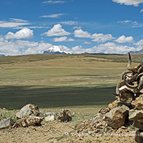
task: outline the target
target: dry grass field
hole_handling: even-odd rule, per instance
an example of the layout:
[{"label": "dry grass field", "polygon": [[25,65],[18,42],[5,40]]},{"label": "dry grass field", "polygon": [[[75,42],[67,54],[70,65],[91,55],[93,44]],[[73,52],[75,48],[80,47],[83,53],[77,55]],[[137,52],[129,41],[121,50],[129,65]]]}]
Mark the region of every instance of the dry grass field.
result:
[{"label": "dry grass field", "polygon": [[0,107],[12,109],[19,108],[28,103],[33,103],[38,105],[42,108],[51,107],[80,106],[91,105],[101,105],[109,103],[110,101],[114,99],[113,93],[115,93],[115,88],[116,84],[119,80],[122,72],[126,70],[127,59],[126,55],[33,55],[29,56],[5,57],[0,57]]},{"label": "dry grass field", "polygon": [[[100,108],[105,106],[114,99],[115,87],[117,83],[121,77],[121,73],[126,70],[127,60],[127,55],[32,55],[28,56],[4,57],[0,57],[0,108],[5,108],[0,110],[1,116],[0,118],[10,117],[15,119],[15,113],[23,106],[28,103],[37,104],[42,112],[52,111],[53,112],[59,112],[63,108],[67,108],[75,113],[72,123],[65,123],[67,124],[55,122],[47,123],[41,127],[35,127],[12,129],[6,129],[0,131],[0,143],[37,143],[41,142],[46,143],[107,143],[113,143],[115,142],[120,143],[127,142],[134,143],[134,140],[132,136],[126,137],[120,138],[122,137],[107,136],[101,137],[84,137],[86,138],[78,137],[76,138],[67,136],[67,133],[73,131],[75,124],[85,119],[89,119],[95,116],[95,115],[99,110]],[[133,59],[136,62],[141,62],[142,55],[138,56],[134,56]],[[134,63],[135,66],[138,63]]]}]

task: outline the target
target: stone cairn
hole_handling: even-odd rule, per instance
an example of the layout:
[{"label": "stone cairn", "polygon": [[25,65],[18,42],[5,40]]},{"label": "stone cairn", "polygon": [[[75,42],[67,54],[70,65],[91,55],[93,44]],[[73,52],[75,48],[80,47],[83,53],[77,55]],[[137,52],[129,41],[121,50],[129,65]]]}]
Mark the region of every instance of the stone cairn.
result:
[{"label": "stone cairn", "polygon": [[136,142],[141,143],[143,143],[143,63],[140,64],[136,67],[131,67],[131,56],[129,52],[129,59],[127,67],[127,71],[125,71],[122,75],[121,81],[117,84],[115,98],[116,96],[115,101],[109,104],[106,108],[102,109],[97,113],[95,117],[89,120],[86,120],[80,123],[75,126],[77,133],[84,134],[89,134],[93,135],[109,133],[120,133],[119,131],[123,130],[121,129],[128,130],[132,129],[137,132],[136,133],[136,137],[135,138]]}]

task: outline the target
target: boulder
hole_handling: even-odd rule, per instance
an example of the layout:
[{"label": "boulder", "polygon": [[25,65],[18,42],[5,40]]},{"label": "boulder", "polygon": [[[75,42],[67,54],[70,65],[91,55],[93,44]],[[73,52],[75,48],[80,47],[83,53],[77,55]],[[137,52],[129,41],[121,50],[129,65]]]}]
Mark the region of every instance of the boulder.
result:
[{"label": "boulder", "polygon": [[143,131],[143,123],[137,122],[139,121],[134,121],[133,124],[133,126],[137,128],[141,131]]},{"label": "boulder", "polygon": [[31,115],[38,116],[40,113],[38,106],[36,106],[32,104],[28,104],[26,105],[23,107],[22,107],[20,111],[16,113],[16,117],[20,119],[23,118],[27,117]]},{"label": "boulder", "polygon": [[118,107],[117,107],[111,110],[109,111],[111,112],[106,113],[104,119],[108,125],[109,126],[113,128],[113,129],[117,129],[126,124],[128,116],[129,108],[127,106],[123,105]]},{"label": "boulder", "polygon": [[39,117],[35,116],[31,115],[33,116],[26,117],[18,120],[17,121],[13,127],[22,127],[35,126],[40,126],[42,121],[43,121],[43,117]]},{"label": "boulder", "polygon": [[118,107],[118,106],[120,102],[117,100],[114,101],[109,104],[108,103],[108,107],[110,110],[114,108]]},{"label": "boulder", "polygon": [[143,123],[143,110],[130,110],[129,115],[129,119],[133,121],[137,121],[141,123]]},{"label": "boulder", "polygon": [[133,121],[133,126],[134,126],[140,130],[143,131],[143,110],[131,110],[129,113],[129,120]]},{"label": "boulder", "polygon": [[6,119],[4,119],[0,121],[0,129],[2,129],[10,127],[14,124],[14,121],[12,119],[8,118]]},{"label": "boulder", "polygon": [[134,109],[142,110],[143,108],[143,94],[140,95],[140,96],[135,99],[132,103],[132,105],[136,108]]},{"label": "boulder", "polygon": [[56,114],[53,112],[48,112],[44,114],[45,118],[45,121],[54,121],[56,118]]},{"label": "boulder", "polygon": [[126,89],[121,90],[119,95],[120,99],[120,101],[126,105],[127,104],[131,104],[131,103],[134,99],[134,93],[131,91],[125,88]]},{"label": "boulder", "polygon": [[72,114],[70,110],[64,109],[66,110],[64,110],[59,114],[58,119],[60,122],[68,122],[72,120]]},{"label": "boulder", "polygon": [[137,143],[143,143],[143,132],[142,132],[138,130],[136,133],[135,140]]}]

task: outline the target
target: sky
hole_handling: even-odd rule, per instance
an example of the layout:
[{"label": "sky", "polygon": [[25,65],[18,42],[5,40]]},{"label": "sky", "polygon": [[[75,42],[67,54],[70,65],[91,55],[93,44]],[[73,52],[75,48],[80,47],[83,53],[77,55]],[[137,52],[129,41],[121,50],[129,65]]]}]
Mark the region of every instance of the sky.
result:
[{"label": "sky", "polygon": [[143,0],[1,0],[0,3],[0,54],[9,55],[41,54],[45,51],[50,50],[76,54],[88,52],[89,53],[106,53],[125,54],[130,51],[137,51],[143,49]]}]

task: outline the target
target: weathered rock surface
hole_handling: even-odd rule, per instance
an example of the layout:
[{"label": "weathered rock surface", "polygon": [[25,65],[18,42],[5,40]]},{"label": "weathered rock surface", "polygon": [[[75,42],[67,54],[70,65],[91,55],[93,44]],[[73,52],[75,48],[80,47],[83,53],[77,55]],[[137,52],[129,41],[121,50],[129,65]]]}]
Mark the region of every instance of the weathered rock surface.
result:
[{"label": "weathered rock surface", "polygon": [[17,120],[16,124],[12,127],[24,127],[33,126],[37,126],[41,125],[42,120],[43,122],[43,117],[32,116],[28,116],[30,117],[27,117]]},{"label": "weathered rock surface", "polygon": [[140,121],[138,122],[143,123],[143,110],[131,110],[129,113],[129,119],[135,121]]},{"label": "weathered rock surface", "polygon": [[36,106],[32,104],[28,104],[26,105],[23,107],[22,107],[20,111],[16,113],[16,117],[20,119],[23,118],[27,117],[31,115],[38,116],[40,113],[38,106]]},{"label": "weathered rock surface", "polygon": [[142,110],[143,110],[143,94],[140,95],[140,96],[135,99],[132,103],[132,105],[133,105],[135,109]]},{"label": "weathered rock surface", "polygon": [[10,127],[14,124],[14,121],[12,119],[8,118],[6,119],[4,119],[0,121],[0,129],[2,129]]},{"label": "weathered rock surface", "polygon": [[134,126],[142,131],[143,131],[143,110],[131,110],[129,113],[129,120],[133,121],[133,124]]},{"label": "weathered rock surface", "polygon": [[68,122],[72,120],[72,114],[70,110],[64,109],[66,110],[64,110],[59,114],[58,119],[60,122]]},{"label": "weathered rock surface", "polygon": [[111,110],[109,111],[111,112],[106,113],[104,119],[108,125],[114,129],[117,129],[124,125],[125,125],[126,122],[128,117],[129,108],[127,106],[123,105],[118,107],[117,107]]}]

